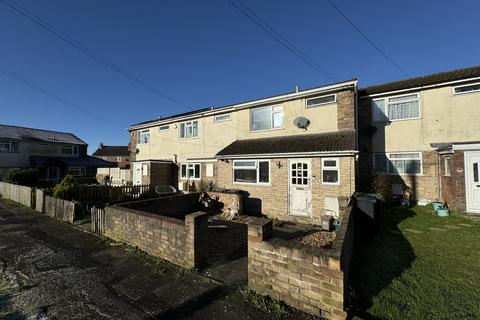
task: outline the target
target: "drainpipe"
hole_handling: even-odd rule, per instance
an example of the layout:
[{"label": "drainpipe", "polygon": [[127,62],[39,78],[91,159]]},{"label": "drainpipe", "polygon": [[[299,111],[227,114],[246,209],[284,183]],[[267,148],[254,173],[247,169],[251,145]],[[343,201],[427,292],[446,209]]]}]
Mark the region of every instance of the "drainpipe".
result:
[{"label": "drainpipe", "polygon": [[440,159],[438,151],[436,151],[436,174],[437,192],[437,196],[436,201],[440,200],[441,194],[441,189],[440,170]]}]

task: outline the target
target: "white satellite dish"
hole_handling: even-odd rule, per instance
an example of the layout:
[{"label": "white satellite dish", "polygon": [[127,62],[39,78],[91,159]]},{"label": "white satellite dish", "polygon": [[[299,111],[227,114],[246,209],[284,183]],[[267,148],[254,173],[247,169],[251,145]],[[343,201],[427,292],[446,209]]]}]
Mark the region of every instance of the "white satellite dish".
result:
[{"label": "white satellite dish", "polygon": [[293,122],[296,127],[299,128],[304,129],[306,130],[310,124],[310,120],[304,117],[297,117]]}]

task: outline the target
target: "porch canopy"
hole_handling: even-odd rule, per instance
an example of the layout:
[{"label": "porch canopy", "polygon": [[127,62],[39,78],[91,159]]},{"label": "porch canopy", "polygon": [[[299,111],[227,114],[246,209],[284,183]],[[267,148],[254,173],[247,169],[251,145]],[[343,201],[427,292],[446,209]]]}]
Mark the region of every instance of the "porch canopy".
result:
[{"label": "porch canopy", "polygon": [[30,156],[30,163],[32,167],[44,167],[54,165],[61,164],[66,167],[94,167],[98,168],[107,167],[116,167],[116,163],[109,162],[101,159],[89,156],[79,157],[59,157],[37,156]]},{"label": "porch canopy", "polygon": [[306,134],[300,134],[285,136],[262,138],[239,140],[235,141],[217,153],[216,157],[220,159],[224,159],[254,157],[288,157],[311,156],[334,155],[352,155],[357,153],[356,146],[356,132],[353,130],[345,130],[343,131],[322,133]]}]

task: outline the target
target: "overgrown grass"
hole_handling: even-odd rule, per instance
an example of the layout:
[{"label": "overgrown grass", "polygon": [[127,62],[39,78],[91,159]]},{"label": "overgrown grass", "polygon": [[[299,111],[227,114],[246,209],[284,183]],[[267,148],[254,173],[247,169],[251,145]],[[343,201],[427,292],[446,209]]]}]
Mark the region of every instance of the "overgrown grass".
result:
[{"label": "overgrown grass", "polygon": [[437,217],[430,206],[422,207],[417,206],[412,208],[398,207],[388,209],[382,217],[380,235],[358,247],[352,270],[353,301],[360,316],[377,319],[480,319],[480,221],[476,221],[455,213],[445,218]]},{"label": "overgrown grass", "polygon": [[271,297],[261,295],[249,290],[244,290],[240,292],[243,300],[252,303],[260,309],[269,313],[273,315],[278,318],[284,315],[288,314],[289,308],[283,302],[269,298]]}]

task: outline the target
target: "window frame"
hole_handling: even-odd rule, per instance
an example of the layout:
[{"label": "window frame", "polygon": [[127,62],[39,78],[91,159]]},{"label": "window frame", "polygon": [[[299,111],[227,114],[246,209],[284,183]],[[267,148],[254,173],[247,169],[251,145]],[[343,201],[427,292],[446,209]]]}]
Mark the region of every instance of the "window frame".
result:
[{"label": "window frame", "polygon": [[[372,98],[370,105],[371,111],[371,120],[373,124],[376,124],[388,122],[405,121],[419,119],[422,117],[422,109],[421,104],[420,93],[416,92],[412,92],[414,93],[408,93],[397,95],[390,96],[379,98]],[[388,110],[390,103],[390,99],[396,98],[400,98],[405,96],[409,96],[411,95],[415,95],[417,96],[418,106],[418,116],[416,117],[405,118],[399,119],[392,119],[388,118]],[[375,120],[374,117],[374,113],[373,102],[376,101],[381,101],[379,100],[383,100],[385,104],[385,112],[384,114],[386,121]],[[413,99],[410,101],[414,101]]]},{"label": "window frame", "polygon": [[[71,167],[68,167],[67,171],[68,175],[70,175],[74,177],[81,177],[86,175],[86,167],[82,166],[75,166]],[[71,171],[73,169],[77,169],[79,170],[79,174],[72,174]]]},{"label": "window frame", "polygon": [[[252,108],[250,110],[250,132],[259,132],[277,130],[281,130],[285,128],[285,122],[284,115],[285,117],[284,106],[281,104],[278,104],[274,105],[264,106]],[[254,130],[253,127],[253,114],[254,110],[265,109],[266,109],[269,108],[270,110],[270,128],[264,129]],[[282,113],[282,126],[280,127],[274,127],[274,114],[276,114],[277,113]],[[273,110],[277,107],[281,107],[281,112],[279,111],[275,111]]]},{"label": "window frame", "polygon": [[[326,158],[321,158],[321,181],[322,185],[335,185],[337,186],[341,184],[340,179],[341,181],[340,173],[341,175],[340,166],[340,158],[334,158],[324,157]],[[323,178],[324,178],[324,170],[333,171],[337,171],[337,182],[325,182]],[[333,167],[325,166],[324,163],[326,161],[335,161],[336,165]]]},{"label": "window frame", "polygon": [[[266,186],[270,186],[271,184],[271,160],[269,159],[240,159],[238,160],[233,160],[232,167],[232,183],[235,184],[251,185]],[[256,170],[256,182],[239,182],[235,181],[235,170]],[[260,182],[260,162],[264,162],[268,163],[268,182]],[[255,166],[235,167],[235,163],[239,163],[237,162],[255,162]]]},{"label": "window frame", "polygon": [[160,125],[159,128],[159,132],[168,131],[170,130],[170,125]]},{"label": "window frame", "polygon": [[[444,176],[446,177],[450,177],[451,175],[451,162],[452,158],[451,156],[447,156],[445,157],[444,158]],[[448,161],[448,165],[447,167],[447,163]],[[447,169],[448,167],[448,171]]]},{"label": "window frame", "polygon": [[[8,144],[8,151],[0,151],[0,153],[19,153],[20,151],[20,142],[18,141],[10,140],[6,140],[2,139],[1,138],[0,143],[5,144],[9,143]],[[14,143],[15,145],[16,143],[16,151],[12,151]]]},{"label": "window frame", "polygon": [[[372,153],[373,161],[373,166],[375,174],[387,175],[394,176],[423,176],[423,155],[421,151],[402,151],[398,152],[386,152],[384,153],[380,152],[376,152]],[[411,154],[414,153],[419,154],[419,158],[411,158],[412,159],[421,161],[420,162],[420,173],[404,173],[398,174],[394,173],[390,173],[390,166],[391,160],[390,156],[393,154]],[[386,166],[386,171],[384,172],[376,171],[376,167],[377,167],[375,159],[376,154],[377,155],[385,155],[385,158],[387,162],[385,168]],[[409,159],[409,158],[402,158],[405,159]]]},{"label": "window frame", "polygon": [[467,87],[476,85],[480,85],[480,82],[476,82],[472,83],[461,85],[454,86],[452,87],[453,95],[461,95],[475,93],[479,93],[480,91],[480,87],[479,89],[463,92],[456,92],[456,89],[459,88]]},{"label": "window frame", "polygon": [[[229,114],[225,114],[215,115],[214,118],[214,123],[218,123],[231,121],[232,119],[231,113],[227,113]],[[227,118],[222,120],[218,120],[219,117],[227,117]]]},{"label": "window frame", "polygon": [[[183,140],[186,139],[195,139],[199,137],[199,122],[197,118],[196,120],[192,120],[180,122],[178,125],[178,131],[179,129],[178,135],[179,139]],[[189,137],[187,137],[187,125],[190,124],[192,135]],[[196,125],[197,131],[195,137],[193,134],[193,130],[194,126],[193,123],[194,123],[198,124]],[[183,135],[184,135],[182,138],[182,124],[184,129],[183,131]]]},{"label": "window frame", "polygon": [[[200,162],[184,162],[186,163],[181,163],[180,168],[180,178],[183,180],[201,180],[202,176],[201,175],[202,167]],[[189,175],[189,171],[190,167],[193,168],[194,172],[193,177],[190,177]],[[199,165],[198,177],[199,178],[195,177],[196,171],[195,166]],[[185,167],[185,171],[186,175],[184,176],[183,177],[182,168],[184,165]]]},{"label": "window frame", "polygon": [[[144,129],[142,130],[138,130],[137,133],[137,145],[140,144],[149,144],[150,142],[150,130],[148,129]],[[146,139],[142,139],[142,136],[148,134],[148,140],[147,142],[143,141]]]},{"label": "window frame", "polygon": [[[79,155],[79,146],[77,145],[62,145],[61,148],[60,153],[63,155]],[[64,149],[70,149],[71,151],[71,153],[66,153],[65,154]]]},{"label": "window frame", "polygon": [[[326,94],[313,97],[312,97],[305,99],[305,106],[307,109],[312,108],[313,108],[324,105],[332,104],[337,103],[337,96],[334,92],[334,94]],[[333,96],[335,100],[327,102],[319,103],[312,105],[309,106],[308,103],[309,100],[312,100],[324,97],[330,97],[328,96]]]}]

